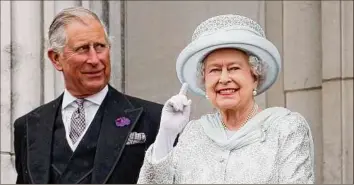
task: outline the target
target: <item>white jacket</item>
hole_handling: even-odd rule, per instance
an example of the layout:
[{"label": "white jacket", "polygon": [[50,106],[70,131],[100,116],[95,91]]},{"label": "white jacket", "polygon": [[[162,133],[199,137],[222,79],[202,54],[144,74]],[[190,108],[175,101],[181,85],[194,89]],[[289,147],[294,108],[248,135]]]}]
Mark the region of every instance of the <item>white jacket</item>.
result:
[{"label": "white jacket", "polygon": [[279,183],[283,184],[288,183],[314,183],[315,179],[314,168],[313,140],[309,126],[305,119],[299,113],[291,112],[288,109],[275,107],[266,109],[259,113],[245,124],[242,128],[234,133],[232,137],[228,138],[226,133],[219,120],[218,114],[208,114],[202,117],[198,120],[190,121],[181,135],[177,145],[167,156],[158,161],[153,161],[152,155],[153,143],[148,149],[146,153],[144,163],[141,169],[138,181],[139,184],[169,184],[174,183],[178,184],[191,183],[205,184],[246,183]]}]

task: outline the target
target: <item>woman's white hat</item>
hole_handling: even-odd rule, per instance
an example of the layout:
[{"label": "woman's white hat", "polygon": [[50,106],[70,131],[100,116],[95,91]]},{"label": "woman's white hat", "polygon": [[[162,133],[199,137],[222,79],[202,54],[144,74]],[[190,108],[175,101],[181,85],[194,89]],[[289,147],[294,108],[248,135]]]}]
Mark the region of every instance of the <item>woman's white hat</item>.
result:
[{"label": "woman's white hat", "polygon": [[192,42],[186,47],[181,52],[177,59],[176,66],[177,76],[181,83],[188,83],[191,91],[199,95],[205,96],[205,92],[200,87],[198,76],[198,64],[211,52],[217,49],[224,48],[234,48],[239,49],[256,56],[265,63],[267,68],[264,72],[263,81],[257,86],[257,93],[258,95],[262,93],[266,90],[275,82],[281,67],[281,57],[276,47],[269,41],[265,37],[264,32],[259,24],[249,18],[243,16],[230,14],[228,15],[220,15],[209,19],[201,23],[196,29],[192,37]]}]

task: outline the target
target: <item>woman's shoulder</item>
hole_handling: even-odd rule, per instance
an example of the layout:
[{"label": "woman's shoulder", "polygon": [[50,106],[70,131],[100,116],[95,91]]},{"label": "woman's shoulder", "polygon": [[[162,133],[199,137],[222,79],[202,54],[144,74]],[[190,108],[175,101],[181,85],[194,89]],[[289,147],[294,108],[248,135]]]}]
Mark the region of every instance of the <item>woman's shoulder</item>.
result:
[{"label": "woman's shoulder", "polygon": [[179,146],[186,146],[191,144],[192,142],[190,141],[195,141],[204,138],[204,133],[202,125],[202,121],[199,117],[199,119],[191,119],[184,128],[181,134],[178,142],[179,142]]},{"label": "woman's shoulder", "polygon": [[184,133],[186,132],[191,134],[195,134],[200,133],[203,129],[203,128],[202,124],[209,123],[207,124],[212,124],[214,119],[217,119],[217,114],[215,113],[207,113],[202,115],[198,118],[194,119],[192,119],[188,122],[183,131]]},{"label": "woman's shoulder", "polygon": [[206,115],[203,115],[199,118],[195,119],[191,119],[186,126],[184,130],[192,131],[196,131],[202,128],[201,124],[202,122],[202,118]]},{"label": "woman's shoulder", "polygon": [[273,107],[267,109],[274,109],[272,110],[276,112],[273,114],[277,114],[277,112],[283,111],[283,115],[279,116],[276,120],[271,123],[270,124],[270,128],[271,127],[279,131],[283,134],[290,134],[294,132],[308,132],[310,131],[310,127],[308,122],[304,116],[298,112],[289,110],[289,109],[282,107]]}]

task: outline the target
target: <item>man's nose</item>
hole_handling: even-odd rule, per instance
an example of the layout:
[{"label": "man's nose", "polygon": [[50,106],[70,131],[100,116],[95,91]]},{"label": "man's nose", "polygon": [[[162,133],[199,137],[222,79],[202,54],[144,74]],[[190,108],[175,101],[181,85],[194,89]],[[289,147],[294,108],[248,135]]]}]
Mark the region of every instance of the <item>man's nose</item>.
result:
[{"label": "man's nose", "polygon": [[90,46],[88,59],[87,62],[93,64],[93,65],[97,65],[99,62],[98,54],[94,47],[92,46]]}]

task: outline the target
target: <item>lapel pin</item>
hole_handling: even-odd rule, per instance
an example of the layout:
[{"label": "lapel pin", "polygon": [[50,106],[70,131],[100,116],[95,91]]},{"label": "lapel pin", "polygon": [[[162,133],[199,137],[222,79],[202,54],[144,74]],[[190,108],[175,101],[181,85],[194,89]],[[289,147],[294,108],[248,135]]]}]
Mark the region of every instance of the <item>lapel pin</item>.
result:
[{"label": "lapel pin", "polygon": [[131,121],[129,121],[131,120],[125,117],[120,117],[116,119],[115,122],[116,126],[119,127],[123,127],[129,125]]}]

